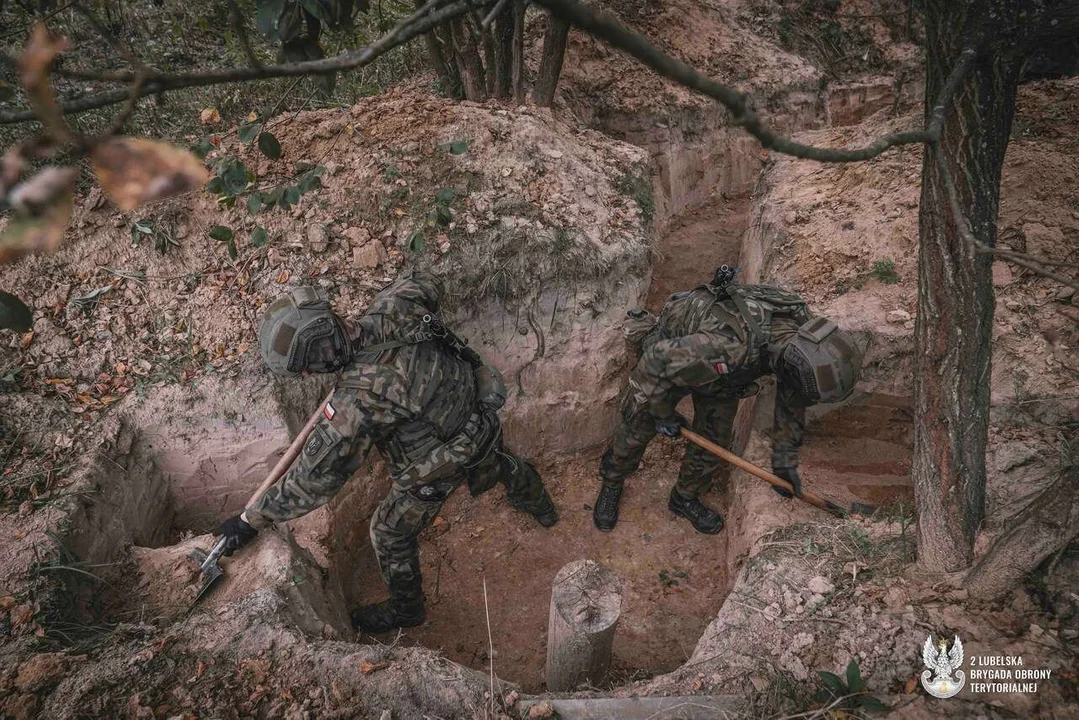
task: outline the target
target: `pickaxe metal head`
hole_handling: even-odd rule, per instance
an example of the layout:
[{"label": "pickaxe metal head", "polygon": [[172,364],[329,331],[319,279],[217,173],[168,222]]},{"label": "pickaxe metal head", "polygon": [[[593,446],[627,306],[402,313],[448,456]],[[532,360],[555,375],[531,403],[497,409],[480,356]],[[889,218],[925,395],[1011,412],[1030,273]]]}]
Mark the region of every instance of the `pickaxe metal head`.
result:
[{"label": "pickaxe metal head", "polygon": [[218,561],[225,548],[226,538],[222,537],[209,553],[201,549],[195,549],[188,556],[199,564],[199,569],[203,579],[202,585],[191,606],[192,608],[211,589],[219,578],[223,575],[223,571]]}]

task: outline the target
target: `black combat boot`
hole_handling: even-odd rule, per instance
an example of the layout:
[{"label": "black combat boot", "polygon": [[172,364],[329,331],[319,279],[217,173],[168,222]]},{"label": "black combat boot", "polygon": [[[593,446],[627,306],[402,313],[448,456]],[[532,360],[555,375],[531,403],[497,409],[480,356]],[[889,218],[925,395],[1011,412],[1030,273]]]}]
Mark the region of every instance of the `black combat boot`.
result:
[{"label": "black combat boot", "polygon": [[518,511],[527,513],[533,516],[539,524],[546,528],[552,527],[557,523],[559,516],[553,503],[548,496],[545,508],[539,511],[533,511],[527,508],[524,504],[518,503],[511,499],[509,503],[511,507]]},{"label": "black combat boot", "polygon": [[607,532],[614,528],[618,519],[618,507],[623,487],[603,484],[594,506],[593,513],[594,524],[599,530]]},{"label": "black combat boot", "polygon": [[391,599],[378,603],[366,605],[350,613],[351,622],[357,630],[371,634],[376,634],[399,628],[418,626],[424,622],[425,614],[422,599],[417,602],[399,603]]},{"label": "black combat boot", "polygon": [[715,534],[721,531],[724,525],[721,515],[701,503],[697,498],[685,499],[678,493],[676,489],[672,489],[668,506],[671,512],[689,519],[697,531],[706,534]]}]

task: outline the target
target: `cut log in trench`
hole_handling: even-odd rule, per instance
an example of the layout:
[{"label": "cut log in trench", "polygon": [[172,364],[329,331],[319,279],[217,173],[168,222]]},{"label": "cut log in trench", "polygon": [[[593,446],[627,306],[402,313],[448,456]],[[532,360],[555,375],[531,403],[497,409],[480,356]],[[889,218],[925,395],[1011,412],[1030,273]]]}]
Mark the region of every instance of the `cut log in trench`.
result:
[{"label": "cut log in trench", "polygon": [[585,681],[594,686],[605,678],[610,668],[613,637],[621,611],[622,593],[620,580],[611,570],[591,560],[583,559],[569,563],[558,572],[553,582],[547,642],[546,684],[549,691],[572,690]]}]

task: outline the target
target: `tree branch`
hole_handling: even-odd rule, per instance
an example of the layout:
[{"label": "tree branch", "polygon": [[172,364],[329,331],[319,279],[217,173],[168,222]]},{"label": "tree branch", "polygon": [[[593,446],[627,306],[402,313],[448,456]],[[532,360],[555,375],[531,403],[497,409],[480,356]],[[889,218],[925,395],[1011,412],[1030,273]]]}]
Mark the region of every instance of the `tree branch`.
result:
[{"label": "tree branch", "polygon": [[[310,75],[321,75],[363,67],[394,48],[453,18],[466,14],[471,4],[466,0],[460,0],[438,9],[432,9],[433,3],[429,3],[396,26],[380,39],[363,49],[350,51],[333,57],[314,61],[268,65],[257,68],[222,68],[193,73],[172,75],[149,71],[145,85],[138,91],[138,97],[191,87],[201,87],[228,83]],[[96,109],[124,102],[130,97],[130,89],[121,89],[93,95],[61,105],[61,110],[67,114]],[[36,120],[36,116],[32,111],[0,112],[0,125]],[[121,81],[135,82],[135,73],[112,73],[111,78]]]},{"label": "tree branch", "polygon": [[[980,242],[971,231],[966,218],[961,208],[954,179],[942,153],[937,151],[934,153],[947,195],[952,216],[960,235],[971,251],[977,254],[991,254],[1006,257],[1013,262],[1038,274],[1079,290],[1079,280],[1047,270],[1036,263],[1054,264],[1039,258],[993,247]],[[935,142],[928,150],[933,151],[938,149]]]},{"label": "tree branch", "polygon": [[262,64],[255,53],[250,43],[245,24],[235,0],[228,0],[233,27],[245,55],[252,68],[261,68]]},{"label": "tree branch", "polygon": [[659,74],[718,101],[733,113],[732,124],[740,126],[759,140],[765,148],[796,157],[826,162],[852,162],[870,159],[897,145],[929,142],[933,139],[927,130],[893,133],[883,136],[867,146],[856,149],[820,148],[799,143],[788,137],[780,136],[767,127],[751,106],[751,100],[749,96],[706,77],[683,62],[661,52],[643,36],[629,29],[608,13],[583,6],[575,0],[536,0],[537,4],[544,6],[553,14],[568,20],[575,26],[632,56]]},{"label": "tree branch", "polygon": [[961,54],[942,88],[931,114],[931,119],[927,129],[931,137],[931,142],[938,141],[943,130],[943,126],[947,104],[951,101],[961,82],[972,66],[977,51],[973,48],[967,48]]}]

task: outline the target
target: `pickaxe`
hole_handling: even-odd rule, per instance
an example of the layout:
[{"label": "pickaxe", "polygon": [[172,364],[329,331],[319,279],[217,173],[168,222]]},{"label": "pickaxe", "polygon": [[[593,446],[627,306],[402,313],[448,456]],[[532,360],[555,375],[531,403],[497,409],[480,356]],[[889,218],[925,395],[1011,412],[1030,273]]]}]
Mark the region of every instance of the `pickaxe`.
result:
[{"label": "pickaxe", "polygon": [[[270,486],[274,484],[289,468],[297,457],[314,427],[323,413],[323,409],[332,397],[332,390],[317,409],[263,482],[245,504],[245,509],[252,506]],[[208,553],[200,548],[194,550],[188,555],[199,564],[199,569],[203,579],[202,585],[192,604],[192,608],[212,588],[223,573],[219,560],[225,548],[226,538],[222,537]]]},{"label": "pickaxe", "polygon": [[[794,489],[791,484],[734,454],[719,445],[684,427],[679,430],[683,437],[695,444],[776,487],[783,488],[793,494]],[[849,511],[833,502],[821,497],[809,490],[803,489],[796,497],[814,506],[822,509],[839,517],[845,517],[850,514],[871,515],[875,512],[876,508],[862,503],[852,503]]]}]

